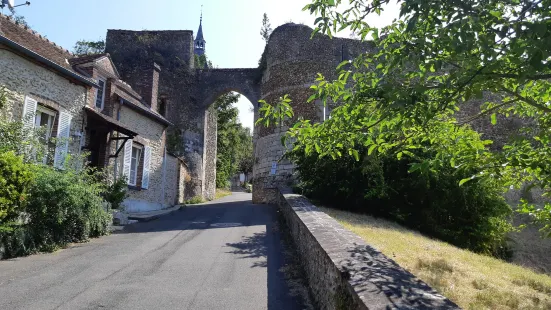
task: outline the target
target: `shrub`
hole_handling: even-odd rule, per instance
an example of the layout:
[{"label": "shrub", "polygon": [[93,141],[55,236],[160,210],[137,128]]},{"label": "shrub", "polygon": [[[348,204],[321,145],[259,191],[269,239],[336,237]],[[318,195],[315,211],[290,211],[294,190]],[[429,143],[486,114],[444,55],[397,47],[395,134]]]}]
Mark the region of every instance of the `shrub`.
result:
[{"label": "shrub", "polygon": [[36,244],[41,248],[52,246],[62,246],[70,242],[77,242],[86,241],[91,237],[95,237],[106,234],[110,218],[109,212],[103,208],[101,194],[103,186],[97,173],[89,169],[80,171],[70,170],[62,171],[46,166],[41,166],[38,170],[36,180],[32,188],[30,198],[26,210],[29,217],[28,228],[31,232]]},{"label": "shrub", "polygon": [[[386,155],[370,156],[365,148],[359,152],[359,162],[350,156],[333,159],[325,157],[319,158],[317,154],[305,155],[304,148],[299,147],[287,155],[297,164],[300,182],[298,187],[306,195],[330,204],[334,207],[389,218],[407,226],[460,247],[505,258],[509,254],[505,245],[506,235],[512,228],[509,222],[509,216],[513,212],[501,196],[503,185],[494,179],[486,179],[474,180],[459,186],[459,181],[472,175],[473,171],[458,171],[449,165],[429,174],[408,172],[413,160],[405,157],[398,160],[396,156]],[[421,160],[433,155],[427,152],[417,154]]]},{"label": "shrub", "polygon": [[185,200],[185,204],[199,204],[205,202],[203,198],[200,196],[195,196],[190,199],[186,201]]},{"label": "shrub", "polygon": [[15,221],[23,210],[31,183],[33,179],[33,174],[30,166],[23,162],[22,156],[18,156],[13,152],[0,153],[0,230],[7,227],[6,224]]},{"label": "shrub", "polygon": [[11,224],[9,228],[0,233],[0,257],[5,258],[31,254],[38,251],[52,251],[69,243],[85,241],[92,237],[96,237],[107,234],[108,225],[111,221],[110,211],[103,208],[101,193],[105,188],[101,181],[100,175],[91,169],[77,170],[69,169],[62,171],[43,165],[36,165],[34,171],[35,180],[30,187],[29,194],[24,212],[20,213],[21,219],[16,223]]},{"label": "shrub", "polygon": [[111,209],[120,209],[123,201],[128,197],[127,189],[128,187],[128,181],[127,177],[123,175],[123,176],[119,178],[106,188],[104,195],[104,199],[111,204]]}]

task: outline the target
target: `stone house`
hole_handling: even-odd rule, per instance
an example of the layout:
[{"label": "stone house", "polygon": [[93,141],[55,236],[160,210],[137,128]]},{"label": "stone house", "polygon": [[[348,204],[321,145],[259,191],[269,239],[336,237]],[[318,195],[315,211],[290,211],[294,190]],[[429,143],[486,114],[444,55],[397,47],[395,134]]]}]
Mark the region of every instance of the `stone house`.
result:
[{"label": "stone house", "polygon": [[46,138],[64,138],[65,142],[56,144],[53,158],[47,158],[43,160],[58,167],[62,167],[66,154],[79,154],[86,119],[81,110],[88,100],[89,90],[94,89],[98,86],[94,80],[74,70],[66,60],[73,57],[69,52],[49,41],[33,31],[16,24],[5,16],[0,15],[0,87],[4,88],[7,97],[8,105],[1,113],[11,120],[24,120],[27,127],[46,127]]},{"label": "stone house", "polygon": [[143,73],[143,79],[147,83],[140,89],[145,90],[140,95],[121,79],[108,54],[91,55],[76,57],[33,31],[17,24],[7,17],[0,15],[0,86],[6,89],[9,106],[1,112],[13,120],[24,119],[30,127],[46,126],[47,138],[54,137],[66,138],[56,146],[52,164],[61,169],[67,154],[88,154],[89,165],[106,170],[112,180],[124,175],[128,178],[128,198],[124,203],[127,210],[133,212],[160,209],[183,202],[184,196],[183,188],[186,177],[186,166],[182,160],[166,152],[166,128],[172,124],[158,111],[157,103],[164,104],[157,97],[159,66],[152,62],[149,72]]}]

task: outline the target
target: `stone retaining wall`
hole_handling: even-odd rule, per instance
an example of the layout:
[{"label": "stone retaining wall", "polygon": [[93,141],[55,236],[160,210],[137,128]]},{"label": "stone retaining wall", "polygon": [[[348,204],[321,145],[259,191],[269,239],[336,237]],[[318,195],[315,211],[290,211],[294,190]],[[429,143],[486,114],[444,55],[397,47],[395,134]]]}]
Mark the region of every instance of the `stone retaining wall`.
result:
[{"label": "stone retaining wall", "polygon": [[455,304],[441,295],[378,251],[365,243],[360,237],[347,230],[335,220],[322,212],[301,195],[292,194],[289,190],[279,188],[278,193],[278,205],[284,216],[306,272],[312,296],[316,303],[316,309],[460,309]]}]

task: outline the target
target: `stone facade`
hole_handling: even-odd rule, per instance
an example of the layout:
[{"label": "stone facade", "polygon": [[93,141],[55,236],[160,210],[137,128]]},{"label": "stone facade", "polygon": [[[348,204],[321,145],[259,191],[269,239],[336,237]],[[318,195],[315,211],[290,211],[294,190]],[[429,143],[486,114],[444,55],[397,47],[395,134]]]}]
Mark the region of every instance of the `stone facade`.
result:
[{"label": "stone facade", "polygon": [[256,69],[195,69],[193,32],[189,31],[144,31],[108,30],[106,42],[106,50],[111,56],[121,75],[122,79],[128,82],[134,89],[139,90],[147,78],[143,73],[148,64],[155,63],[161,67],[159,74],[159,97],[165,99],[167,119],[175,125],[170,130],[170,135],[178,139],[178,143],[169,151],[184,158],[188,166],[190,182],[186,182],[186,197],[200,196],[213,199],[215,190],[216,149],[216,121],[213,113],[208,109],[219,96],[230,91],[239,92],[256,104],[260,96],[260,72]]},{"label": "stone facade", "polygon": [[[167,165],[165,155],[165,132],[166,126],[155,122],[151,120],[147,117],[123,105],[120,110],[120,122],[124,124],[139,135],[133,139],[135,143],[138,143],[143,146],[147,146],[151,148],[149,184],[148,189],[143,189],[139,187],[133,187],[129,189],[129,197],[124,203],[127,210],[131,212],[154,210],[168,207],[174,204],[167,203],[165,186],[169,183],[166,174],[166,169],[163,164]],[[110,165],[119,165],[118,169],[119,173],[123,173],[123,165],[124,152],[116,159],[111,159]],[[176,178],[172,180],[176,185]]]},{"label": "stone facade", "polygon": [[[160,66],[154,62],[143,64],[138,69],[139,74],[136,90],[123,81],[109,54],[101,54],[76,57],[40,36],[35,32],[14,22],[0,14],[0,86],[6,90],[8,105],[0,114],[11,120],[22,120],[23,109],[33,108],[40,117],[48,121],[53,137],[58,134],[57,129],[69,138],[67,154],[88,154],[88,161],[91,166],[106,170],[112,181],[134,170],[132,184],[128,190],[129,198],[123,203],[129,212],[157,210],[183,202],[185,196],[184,183],[187,178],[187,169],[182,159],[166,154],[166,130],[171,123],[157,111]],[[56,150],[56,161],[63,163],[64,150],[58,157],[58,150],[66,148],[64,143],[59,143]],[[141,150],[141,156],[132,156],[132,145]],[[36,122],[28,120],[31,125]]]},{"label": "stone facade", "polygon": [[179,140],[176,147],[169,150],[176,155],[184,158],[188,166],[190,181],[186,183],[186,197],[203,196],[205,183],[205,169],[210,170],[204,165],[214,161],[204,161],[204,149],[206,109],[197,109],[197,99],[193,96],[193,85],[195,85],[193,42],[193,31],[142,31],[108,30],[106,41],[106,50],[111,56],[123,79],[136,89],[145,84],[142,80],[144,68],[153,63],[158,64],[161,68],[159,75],[159,97],[165,100],[165,115],[175,125],[170,131],[170,135],[175,137]]},{"label": "stone facade", "polygon": [[203,170],[204,174],[202,179],[205,180],[205,184],[203,192],[203,197],[210,200],[215,199],[216,183],[216,165],[217,143],[217,119],[216,112],[212,106],[207,111],[205,115],[204,150],[203,161],[204,165]]},{"label": "stone facade", "polygon": [[165,187],[165,199],[164,203],[169,206],[183,204],[185,200],[184,185],[186,170],[184,162],[180,159],[172,155],[167,154],[166,159],[166,167],[165,171],[166,175]]},{"label": "stone facade", "polygon": [[5,87],[8,105],[1,113],[11,121],[20,121],[23,117],[23,108],[26,96],[35,99],[41,105],[56,112],[57,117],[61,111],[71,114],[68,154],[80,154],[80,140],[78,134],[82,132],[86,121],[83,109],[87,99],[87,86],[74,84],[69,79],[30,60],[22,57],[4,46],[0,45],[0,66],[2,70],[0,76],[0,87]]}]

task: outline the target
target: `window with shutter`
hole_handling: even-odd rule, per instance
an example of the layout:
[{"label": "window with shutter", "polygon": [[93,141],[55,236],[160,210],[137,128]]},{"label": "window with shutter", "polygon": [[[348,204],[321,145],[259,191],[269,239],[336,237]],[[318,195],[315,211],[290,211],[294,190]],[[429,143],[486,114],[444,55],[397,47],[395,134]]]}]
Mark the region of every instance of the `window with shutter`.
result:
[{"label": "window with shutter", "polygon": [[127,177],[128,183],[130,185],[136,185],[130,183],[130,178],[131,162],[133,145],[132,140],[127,140],[124,147],[123,169],[123,175]]},{"label": "window with shutter", "polygon": [[[39,137],[39,140],[44,144],[46,153],[51,153],[50,152],[55,148],[55,144],[50,141],[53,132],[55,121],[56,116],[56,112],[50,109],[44,107],[39,104],[36,109],[34,128],[42,128],[43,131]],[[47,154],[42,158],[42,163],[47,164],[48,162],[48,158]]]},{"label": "window with shutter", "polygon": [[69,113],[63,111],[59,113],[59,117],[57,135],[57,139],[55,152],[54,159],[54,167],[61,169],[63,168],[65,160],[67,154],[70,132],[70,128],[72,117]]},{"label": "window with shutter", "polygon": [[98,84],[99,88],[97,89],[96,96],[96,100],[95,104],[97,108],[102,109],[104,108],[104,104],[105,88],[105,80],[101,78],[98,79]]},{"label": "window with shutter", "polygon": [[133,145],[132,148],[131,155],[130,172],[129,181],[129,185],[136,186],[138,182],[138,168],[140,164],[142,157],[142,147],[138,145]]},{"label": "window with shutter", "polygon": [[142,186],[140,186],[144,189],[148,189],[150,172],[151,151],[151,147],[145,145],[144,150],[144,162],[143,167],[142,182]]},{"label": "window with shutter", "polygon": [[28,129],[32,129],[34,127],[36,110],[37,108],[37,101],[27,96],[26,96],[24,101],[22,118],[24,125],[24,127]]}]

